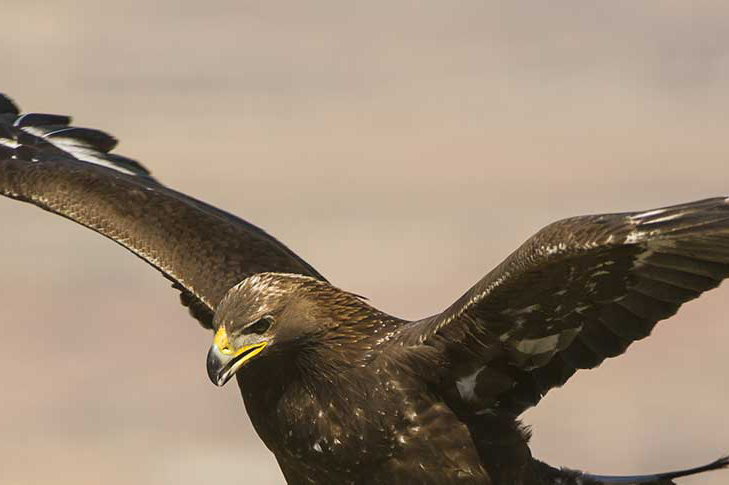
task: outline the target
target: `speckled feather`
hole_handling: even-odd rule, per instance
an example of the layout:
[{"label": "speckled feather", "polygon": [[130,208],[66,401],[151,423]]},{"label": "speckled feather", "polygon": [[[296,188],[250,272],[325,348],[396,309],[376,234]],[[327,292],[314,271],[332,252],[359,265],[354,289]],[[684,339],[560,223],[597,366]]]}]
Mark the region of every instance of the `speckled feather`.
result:
[{"label": "speckled feather", "polygon": [[444,392],[466,415],[504,413],[515,416],[537,403],[549,389],[562,385],[576,370],[596,367],[606,358],[622,354],[632,342],[648,336],[657,322],[674,314],[682,304],[717,286],[729,273],[729,201],[725,198],[715,198],[643,212],[576,217],[553,223],[536,234],[441,314],[411,324],[401,333],[404,345],[433,344],[452,359],[450,380],[443,381]]}]

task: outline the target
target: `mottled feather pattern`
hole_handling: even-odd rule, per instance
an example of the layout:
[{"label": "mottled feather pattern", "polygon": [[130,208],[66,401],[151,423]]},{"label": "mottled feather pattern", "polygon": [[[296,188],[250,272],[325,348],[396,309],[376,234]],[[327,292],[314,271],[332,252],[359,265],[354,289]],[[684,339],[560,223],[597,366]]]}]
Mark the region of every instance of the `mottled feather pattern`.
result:
[{"label": "mottled feather pattern", "polygon": [[674,314],[681,304],[718,285],[729,273],[729,205],[726,198],[714,198],[701,201],[642,212],[575,217],[553,223],[537,233],[442,314],[412,324],[403,333],[403,341],[410,345],[431,341],[451,354],[456,376],[455,382],[443,384],[455,401],[460,401],[474,414],[504,411],[517,415],[540,400],[549,389],[562,385],[576,370],[597,366],[606,358],[622,354],[632,342],[649,335],[656,322]]}]

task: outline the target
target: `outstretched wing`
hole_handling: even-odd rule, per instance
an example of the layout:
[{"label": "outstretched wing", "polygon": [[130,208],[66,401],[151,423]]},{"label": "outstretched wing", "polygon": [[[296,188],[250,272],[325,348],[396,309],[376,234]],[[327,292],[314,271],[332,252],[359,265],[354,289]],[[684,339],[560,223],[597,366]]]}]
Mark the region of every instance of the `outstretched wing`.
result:
[{"label": "outstretched wing", "polygon": [[281,243],[258,228],[232,215],[161,185],[136,161],[111,153],[117,142],[113,137],[97,130],[69,126],[70,117],[32,113],[20,115],[15,105],[6,97],[0,94],[0,194],[31,203],[81,224],[117,242],[162,272],[181,293],[181,301],[205,327],[210,328],[214,309],[228,289],[251,274],[267,271],[303,274],[323,279],[320,274]]},{"label": "outstretched wing", "polygon": [[538,402],[549,389],[562,385],[576,370],[596,367],[606,358],[622,354],[632,342],[648,336],[657,322],[676,313],[680,305],[719,285],[729,274],[729,198],[715,198],[642,212],[586,216],[567,219],[548,225],[531,238],[441,314],[410,324],[401,335],[403,345],[439,350],[446,369],[439,382],[442,391],[454,407],[467,414],[486,414],[504,412],[516,415]]}]

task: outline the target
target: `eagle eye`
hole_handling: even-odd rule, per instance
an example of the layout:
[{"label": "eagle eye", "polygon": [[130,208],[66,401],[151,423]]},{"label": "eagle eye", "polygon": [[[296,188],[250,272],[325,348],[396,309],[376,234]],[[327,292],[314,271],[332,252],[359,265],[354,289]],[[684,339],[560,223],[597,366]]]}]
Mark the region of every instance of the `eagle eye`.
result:
[{"label": "eagle eye", "polygon": [[254,323],[246,327],[243,331],[244,334],[249,334],[253,333],[258,334],[263,334],[269,329],[272,324],[272,317],[267,316],[260,319]]}]

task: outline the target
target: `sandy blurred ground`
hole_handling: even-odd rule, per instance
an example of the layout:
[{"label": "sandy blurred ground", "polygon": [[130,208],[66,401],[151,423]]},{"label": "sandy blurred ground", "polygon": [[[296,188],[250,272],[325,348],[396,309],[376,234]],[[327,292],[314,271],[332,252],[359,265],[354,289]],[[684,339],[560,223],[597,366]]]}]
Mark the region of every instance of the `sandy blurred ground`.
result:
[{"label": "sandy blurred ground", "polygon": [[[107,129],[122,140],[119,152],[140,159],[165,183],[247,218],[280,238],[339,286],[369,296],[374,304],[397,315],[416,318],[441,310],[538,228],[557,218],[584,213],[645,209],[729,192],[727,124],[729,117],[729,6],[724,2],[588,2],[573,0],[558,2],[362,2],[24,1],[1,1],[0,86],[26,110],[74,114],[79,124]],[[203,361],[211,337],[186,315],[166,281],[116,245],[69,222],[5,198],[0,201],[0,484],[117,484],[282,483],[275,461],[253,432],[234,385],[218,390],[207,381]],[[699,464],[729,451],[727,288],[720,289],[694,302],[619,359],[579,374],[524,416],[534,428],[534,454],[552,463],[604,473],[640,473]],[[682,480],[682,484],[718,485],[729,480],[727,473]]]}]

